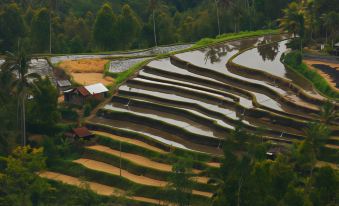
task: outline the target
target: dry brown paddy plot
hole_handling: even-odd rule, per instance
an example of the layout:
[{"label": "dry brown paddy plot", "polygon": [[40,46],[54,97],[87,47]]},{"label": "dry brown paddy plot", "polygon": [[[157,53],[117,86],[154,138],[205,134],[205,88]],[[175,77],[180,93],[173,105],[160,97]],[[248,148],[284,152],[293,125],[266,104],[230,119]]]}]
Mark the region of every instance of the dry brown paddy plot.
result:
[{"label": "dry brown paddy plot", "polygon": [[69,74],[72,76],[74,81],[80,84],[85,85],[93,84],[98,83],[102,83],[105,85],[110,85],[114,83],[114,79],[110,77],[104,77],[103,72],[104,72],[105,64],[107,64],[109,60],[103,59],[81,59],[79,60],[69,60],[59,63],[59,67],[63,69]]}]

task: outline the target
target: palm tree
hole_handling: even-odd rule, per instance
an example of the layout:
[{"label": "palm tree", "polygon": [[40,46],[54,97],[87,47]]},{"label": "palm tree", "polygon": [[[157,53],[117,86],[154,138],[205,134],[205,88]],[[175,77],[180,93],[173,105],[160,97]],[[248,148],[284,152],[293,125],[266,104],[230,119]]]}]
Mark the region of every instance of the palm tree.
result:
[{"label": "palm tree", "polygon": [[322,104],[324,105],[320,108],[321,113],[321,117],[327,126],[331,121],[334,121],[338,119],[339,115],[338,111],[336,109],[334,104],[329,101],[325,102],[327,103]]},{"label": "palm tree", "polygon": [[329,137],[331,132],[325,124],[315,123],[310,123],[308,127],[305,132],[306,136],[306,141],[308,141],[312,146],[312,148],[317,157],[318,154],[319,155],[320,148],[324,145]]},{"label": "palm tree", "polygon": [[304,36],[305,26],[305,14],[303,6],[298,5],[296,2],[293,2],[289,4],[287,8],[283,10],[284,15],[283,18],[279,19],[280,24],[280,28],[285,31],[291,32],[295,36],[298,34],[300,38],[300,49],[301,53],[303,48],[302,44]]},{"label": "palm tree", "polygon": [[278,20],[280,23],[280,27],[282,30],[290,32],[294,34],[295,37],[297,34],[302,38],[304,34],[304,16],[302,8],[295,2],[293,2],[289,4],[287,8],[283,10],[284,15],[283,18],[282,18]]},{"label": "palm tree", "polygon": [[149,7],[152,12],[153,23],[153,27],[154,37],[155,45],[157,48],[157,40],[156,31],[155,16],[155,10],[157,9],[158,5],[158,1],[156,0],[149,0]]},{"label": "palm tree", "polygon": [[28,95],[32,89],[36,89],[34,82],[35,79],[40,79],[40,75],[33,73],[28,73],[28,63],[30,59],[21,48],[16,56],[14,53],[7,52],[4,65],[2,65],[2,69],[7,72],[13,72],[16,76],[12,84],[12,88],[16,93],[18,97],[18,118],[18,122],[20,126],[22,138],[22,145],[25,146],[26,144],[26,121],[25,123],[26,115],[26,110],[25,106]]}]

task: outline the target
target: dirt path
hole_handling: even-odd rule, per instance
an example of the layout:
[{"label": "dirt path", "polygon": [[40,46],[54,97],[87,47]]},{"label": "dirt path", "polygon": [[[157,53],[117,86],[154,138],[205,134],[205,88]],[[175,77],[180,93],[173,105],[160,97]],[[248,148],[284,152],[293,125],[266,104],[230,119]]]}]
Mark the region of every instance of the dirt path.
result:
[{"label": "dirt path", "polygon": [[[83,188],[88,186],[89,188],[90,189],[100,195],[109,196],[113,195],[117,197],[120,196],[124,195],[126,192],[122,190],[109,186],[93,182],[87,181],[83,181],[78,178],[58,173],[47,171],[40,173],[39,175],[44,178],[62,182],[62,183],[71,185]],[[142,197],[133,196],[127,198],[131,199],[154,204],[158,204],[160,201],[155,199]]]},{"label": "dirt path", "polygon": [[92,133],[103,136],[110,138],[114,140],[116,140],[132,144],[148,149],[159,153],[160,153],[164,154],[168,152],[166,152],[156,147],[150,145],[138,140],[131,139],[124,137],[119,136],[104,132],[98,131],[91,131]]},{"label": "dirt path", "polygon": [[[84,166],[90,169],[104,172],[116,175],[120,175],[120,168],[101,162],[93,160],[80,158],[82,159],[80,159],[73,161]],[[139,184],[140,184],[161,187],[167,186],[168,182],[152,179],[144,176],[139,176],[131,173],[125,170],[121,170],[121,175],[127,179],[128,179]]]}]

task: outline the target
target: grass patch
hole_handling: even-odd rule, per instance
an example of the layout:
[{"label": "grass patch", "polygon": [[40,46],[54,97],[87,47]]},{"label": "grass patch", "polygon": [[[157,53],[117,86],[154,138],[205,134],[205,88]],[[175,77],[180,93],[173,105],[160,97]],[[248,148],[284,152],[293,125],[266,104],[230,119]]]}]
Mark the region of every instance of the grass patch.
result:
[{"label": "grass patch", "polygon": [[302,63],[302,56],[300,52],[298,51],[293,51],[282,57],[283,59],[283,63],[285,63],[288,68],[297,72],[313,83],[316,89],[326,97],[338,100],[339,98],[339,92],[336,91],[332,89],[332,88],[326,80],[318,73],[314,70],[308,68],[306,64]]},{"label": "grass patch", "polygon": [[198,48],[203,46],[207,46],[209,45],[218,43],[234,39],[243,38],[247,37],[264,35],[271,34],[277,34],[280,32],[277,30],[258,30],[256,31],[244,31],[237,33],[228,33],[220,35],[215,38],[204,38],[197,42],[196,42],[192,48]]}]

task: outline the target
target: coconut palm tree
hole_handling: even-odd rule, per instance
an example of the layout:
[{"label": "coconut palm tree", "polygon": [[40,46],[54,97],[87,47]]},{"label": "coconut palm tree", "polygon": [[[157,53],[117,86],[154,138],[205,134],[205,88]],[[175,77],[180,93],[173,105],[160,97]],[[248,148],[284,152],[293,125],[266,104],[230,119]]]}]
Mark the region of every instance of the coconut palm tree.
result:
[{"label": "coconut palm tree", "polygon": [[334,104],[329,101],[325,102],[320,109],[321,113],[321,117],[327,126],[331,121],[334,121],[338,119],[339,117],[339,113],[336,109]]},{"label": "coconut palm tree", "polygon": [[12,83],[12,87],[13,91],[17,94],[18,98],[18,124],[20,124],[21,133],[22,139],[22,145],[25,146],[26,144],[26,121],[25,123],[26,115],[26,107],[25,109],[26,100],[31,90],[36,88],[34,82],[35,79],[40,79],[40,75],[33,73],[28,73],[28,63],[30,59],[25,53],[21,48],[16,55],[7,51],[5,61],[1,68],[3,72],[12,73],[16,76]]},{"label": "coconut palm tree", "polygon": [[153,23],[153,27],[154,37],[155,45],[157,48],[157,40],[156,31],[155,16],[155,12],[158,7],[158,1],[156,0],[149,0],[149,7],[152,12]]},{"label": "coconut palm tree", "polygon": [[324,145],[329,137],[331,132],[325,124],[317,123],[310,123],[305,131],[306,141],[308,141],[312,146],[313,150],[317,157],[318,154],[319,155],[320,148]]},{"label": "coconut palm tree", "polygon": [[293,2],[289,4],[287,8],[283,10],[284,15],[283,18],[282,18],[278,20],[280,23],[280,27],[282,30],[290,32],[294,34],[295,37],[297,34],[301,37],[303,37],[304,33],[304,16],[303,9],[295,2]]},{"label": "coconut palm tree", "polygon": [[284,15],[283,18],[279,19],[280,24],[280,28],[285,31],[291,32],[295,37],[298,33],[300,40],[300,49],[301,53],[303,48],[302,44],[304,36],[305,30],[305,11],[303,5],[299,5],[295,2],[293,2],[289,4],[287,8],[283,10]]}]

